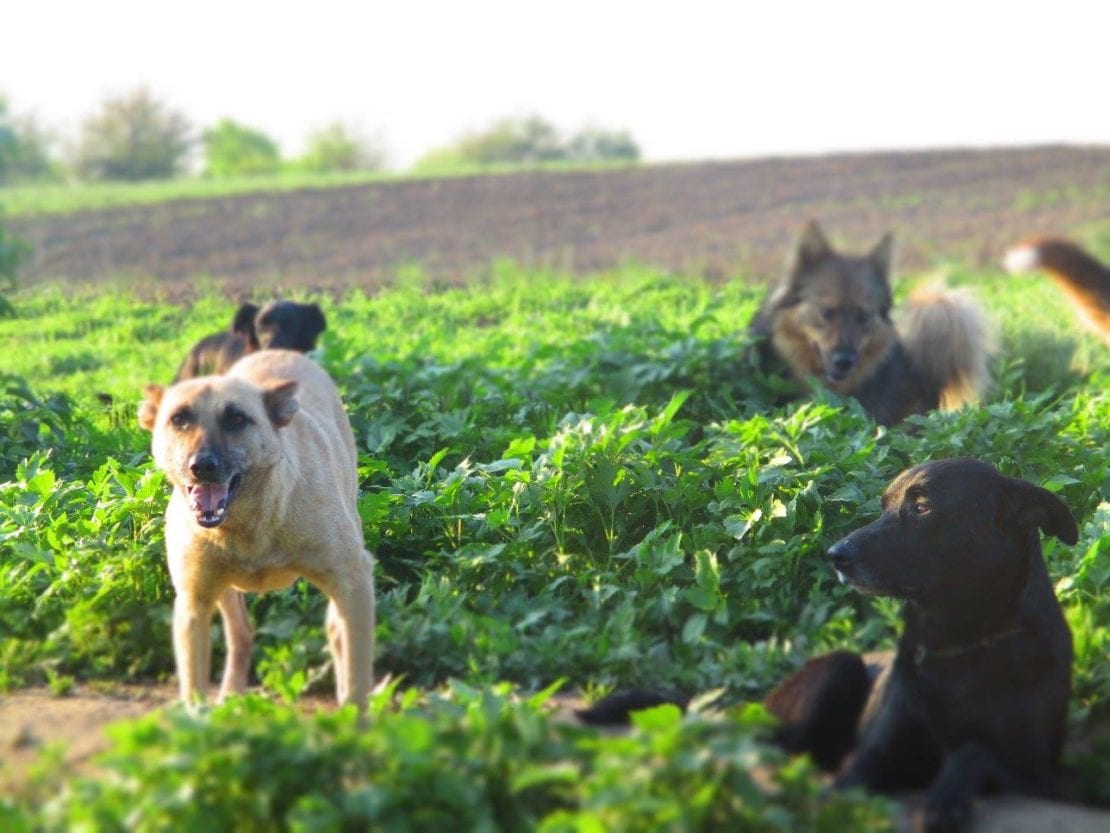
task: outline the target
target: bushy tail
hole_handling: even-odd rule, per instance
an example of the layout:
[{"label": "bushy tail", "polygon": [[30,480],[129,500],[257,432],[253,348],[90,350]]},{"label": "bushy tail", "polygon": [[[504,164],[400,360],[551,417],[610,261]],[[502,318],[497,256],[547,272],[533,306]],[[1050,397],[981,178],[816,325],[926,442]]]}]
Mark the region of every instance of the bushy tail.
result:
[{"label": "bushy tail", "polygon": [[1065,240],[1047,238],[1029,241],[1010,248],[1003,257],[1003,266],[1012,273],[1018,273],[1042,270],[1048,273],[1062,289],[1074,307],[1081,321],[1110,344],[1110,269],[1075,244]]},{"label": "bushy tail", "polygon": [[985,313],[969,292],[937,286],[920,288],[914,292],[896,324],[899,336],[914,365],[927,383],[939,392],[940,408],[948,410],[955,409],[980,398],[990,384],[988,361],[994,349],[994,340],[989,320]]}]

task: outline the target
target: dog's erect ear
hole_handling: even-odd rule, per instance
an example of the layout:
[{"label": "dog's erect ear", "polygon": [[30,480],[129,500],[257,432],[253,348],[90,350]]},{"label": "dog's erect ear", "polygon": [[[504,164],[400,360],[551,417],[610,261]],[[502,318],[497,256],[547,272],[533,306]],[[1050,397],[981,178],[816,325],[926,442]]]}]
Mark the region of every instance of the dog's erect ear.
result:
[{"label": "dog's erect ear", "polygon": [[282,428],[291,422],[299,407],[295,395],[299,384],[294,380],[287,380],[263,389],[263,400],[268,415],[275,428]]},{"label": "dog's erect ear", "polygon": [[138,420],[141,427],[148,431],[153,431],[164,390],[163,386],[151,384],[144,387],[144,401],[140,404],[138,412]]},{"label": "dog's erect ear", "polygon": [[892,265],[893,243],[893,233],[887,232],[869,254],[868,258],[885,280],[889,281],[889,277]]},{"label": "dog's erect ear", "polygon": [[253,349],[257,350],[260,347],[255,329],[255,322],[259,309],[256,305],[248,302],[241,305],[235,315],[231,327],[231,331],[246,338]]},{"label": "dog's erect ear", "polygon": [[326,329],[326,320],[324,315],[318,304],[312,303],[309,307],[307,317],[307,321],[309,329],[314,337]]},{"label": "dog's erect ear", "polygon": [[795,266],[793,272],[797,274],[818,265],[832,254],[832,249],[817,222],[811,219],[807,222],[800,239],[796,253]]},{"label": "dog's erect ear", "polygon": [[1062,500],[1047,490],[1022,480],[1008,478],[1002,498],[1002,510],[1004,522],[1026,528],[1038,527],[1046,534],[1054,536],[1069,545],[1074,545],[1078,540],[1078,530],[1076,522],[1070,510]]}]

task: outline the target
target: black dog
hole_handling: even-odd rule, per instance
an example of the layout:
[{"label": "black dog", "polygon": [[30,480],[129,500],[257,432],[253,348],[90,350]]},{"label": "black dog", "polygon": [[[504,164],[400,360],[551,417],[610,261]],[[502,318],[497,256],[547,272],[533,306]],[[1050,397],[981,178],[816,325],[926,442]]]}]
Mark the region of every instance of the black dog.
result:
[{"label": "black dog", "polygon": [[203,375],[222,374],[243,355],[262,349],[288,349],[306,352],[315,348],[317,338],[326,328],[326,319],[317,304],[304,304],[288,301],[273,301],[260,308],[250,303],[243,303],[236,313],[229,330],[211,335],[203,339],[192,348],[174,377],[174,382]]},{"label": "black dog", "polygon": [[[903,633],[893,657],[863,657],[845,650],[814,659],[776,687],[764,703],[783,723],[774,738],[789,751],[808,752],[823,769],[839,772],[834,786],[888,791],[928,787],[923,823],[928,830],[956,830],[969,820],[973,796],[989,787],[1049,796],[1056,791],[1055,769],[1063,744],[1072,658],[1071,637],[1042,558],[1037,528],[1072,545],[1079,539],[1075,521],[1064,503],[1044,489],[1005,476],[983,462],[961,457],[916,467],[901,473],[882,496],[883,516],[834,545],[828,552],[841,579],[864,592],[906,599]],[[675,699],[643,693],[618,694],[579,714],[586,723],[612,723],[627,720],[627,711]]]},{"label": "black dog", "polygon": [[[969,820],[972,798],[985,787],[1048,795],[1056,792],[1056,767],[1063,743],[1071,677],[1072,639],[1043,560],[1037,529],[1073,545],[1078,540],[1077,524],[1065,504],[1047,490],[1004,476],[983,462],[960,457],[915,467],[897,476],[882,498],[883,516],[834,545],[828,552],[841,579],[863,592],[905,598],[904,627],[894,660],[868,696],[855,748],[835,781],[838,786],[890,790],[928,786],[924,817],[927,830],[955,829]],[[830,673],[816,687],[841,692],[844,686]]]}]

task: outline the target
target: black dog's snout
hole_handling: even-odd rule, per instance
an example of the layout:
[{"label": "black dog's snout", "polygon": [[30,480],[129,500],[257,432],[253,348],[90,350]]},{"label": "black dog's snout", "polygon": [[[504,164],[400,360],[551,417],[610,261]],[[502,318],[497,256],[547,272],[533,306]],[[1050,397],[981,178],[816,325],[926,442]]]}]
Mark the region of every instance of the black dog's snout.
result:
[{"label": "black dog's snout", "polygon": [[831,559],[835,568],[839,570],[846,568],[853,559],[856,553],[856,549],[850,537],[837,541],[828,551],[828,555]]},{"label": "black dog's snout", "polygon": [[199,452],[191,457],[189,461],[189,471],[201,482],[214,482],[219,480],[220,468],[220,459],[214,452]]}]

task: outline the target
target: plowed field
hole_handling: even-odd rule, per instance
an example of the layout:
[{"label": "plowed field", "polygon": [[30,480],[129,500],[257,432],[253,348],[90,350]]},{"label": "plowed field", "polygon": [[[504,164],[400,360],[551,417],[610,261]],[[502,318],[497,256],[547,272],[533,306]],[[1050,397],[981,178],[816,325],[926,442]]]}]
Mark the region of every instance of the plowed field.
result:
[{"label": "plowed field", "polygon": [[1035,232],[1081,233],[1085,226],[1110,216],[1110,146],[897,153],[650,166],[609,171],[539,172],[393,182],[284,193],[265,193],[11,220],[12,229],[34,244],[34,257],[22,275],[25,283],[61,277],[85,280],[126,277],[156,277],[172,293],[187,292],[196,276],[206,276],[240,291],[259,282],[324,288],[375,284],[391,278],[400,266],[416,263],[435,280],[463,280],[500,258],[583,271],[600,270],[630,259],[670,269],[717,276],[777,274],[803,220],[818,217],[836,241],[867,247],[888,227],[897,235],[900,265],[908,269],[946,257],[977,263],[993,262],[1006,244]]}]

